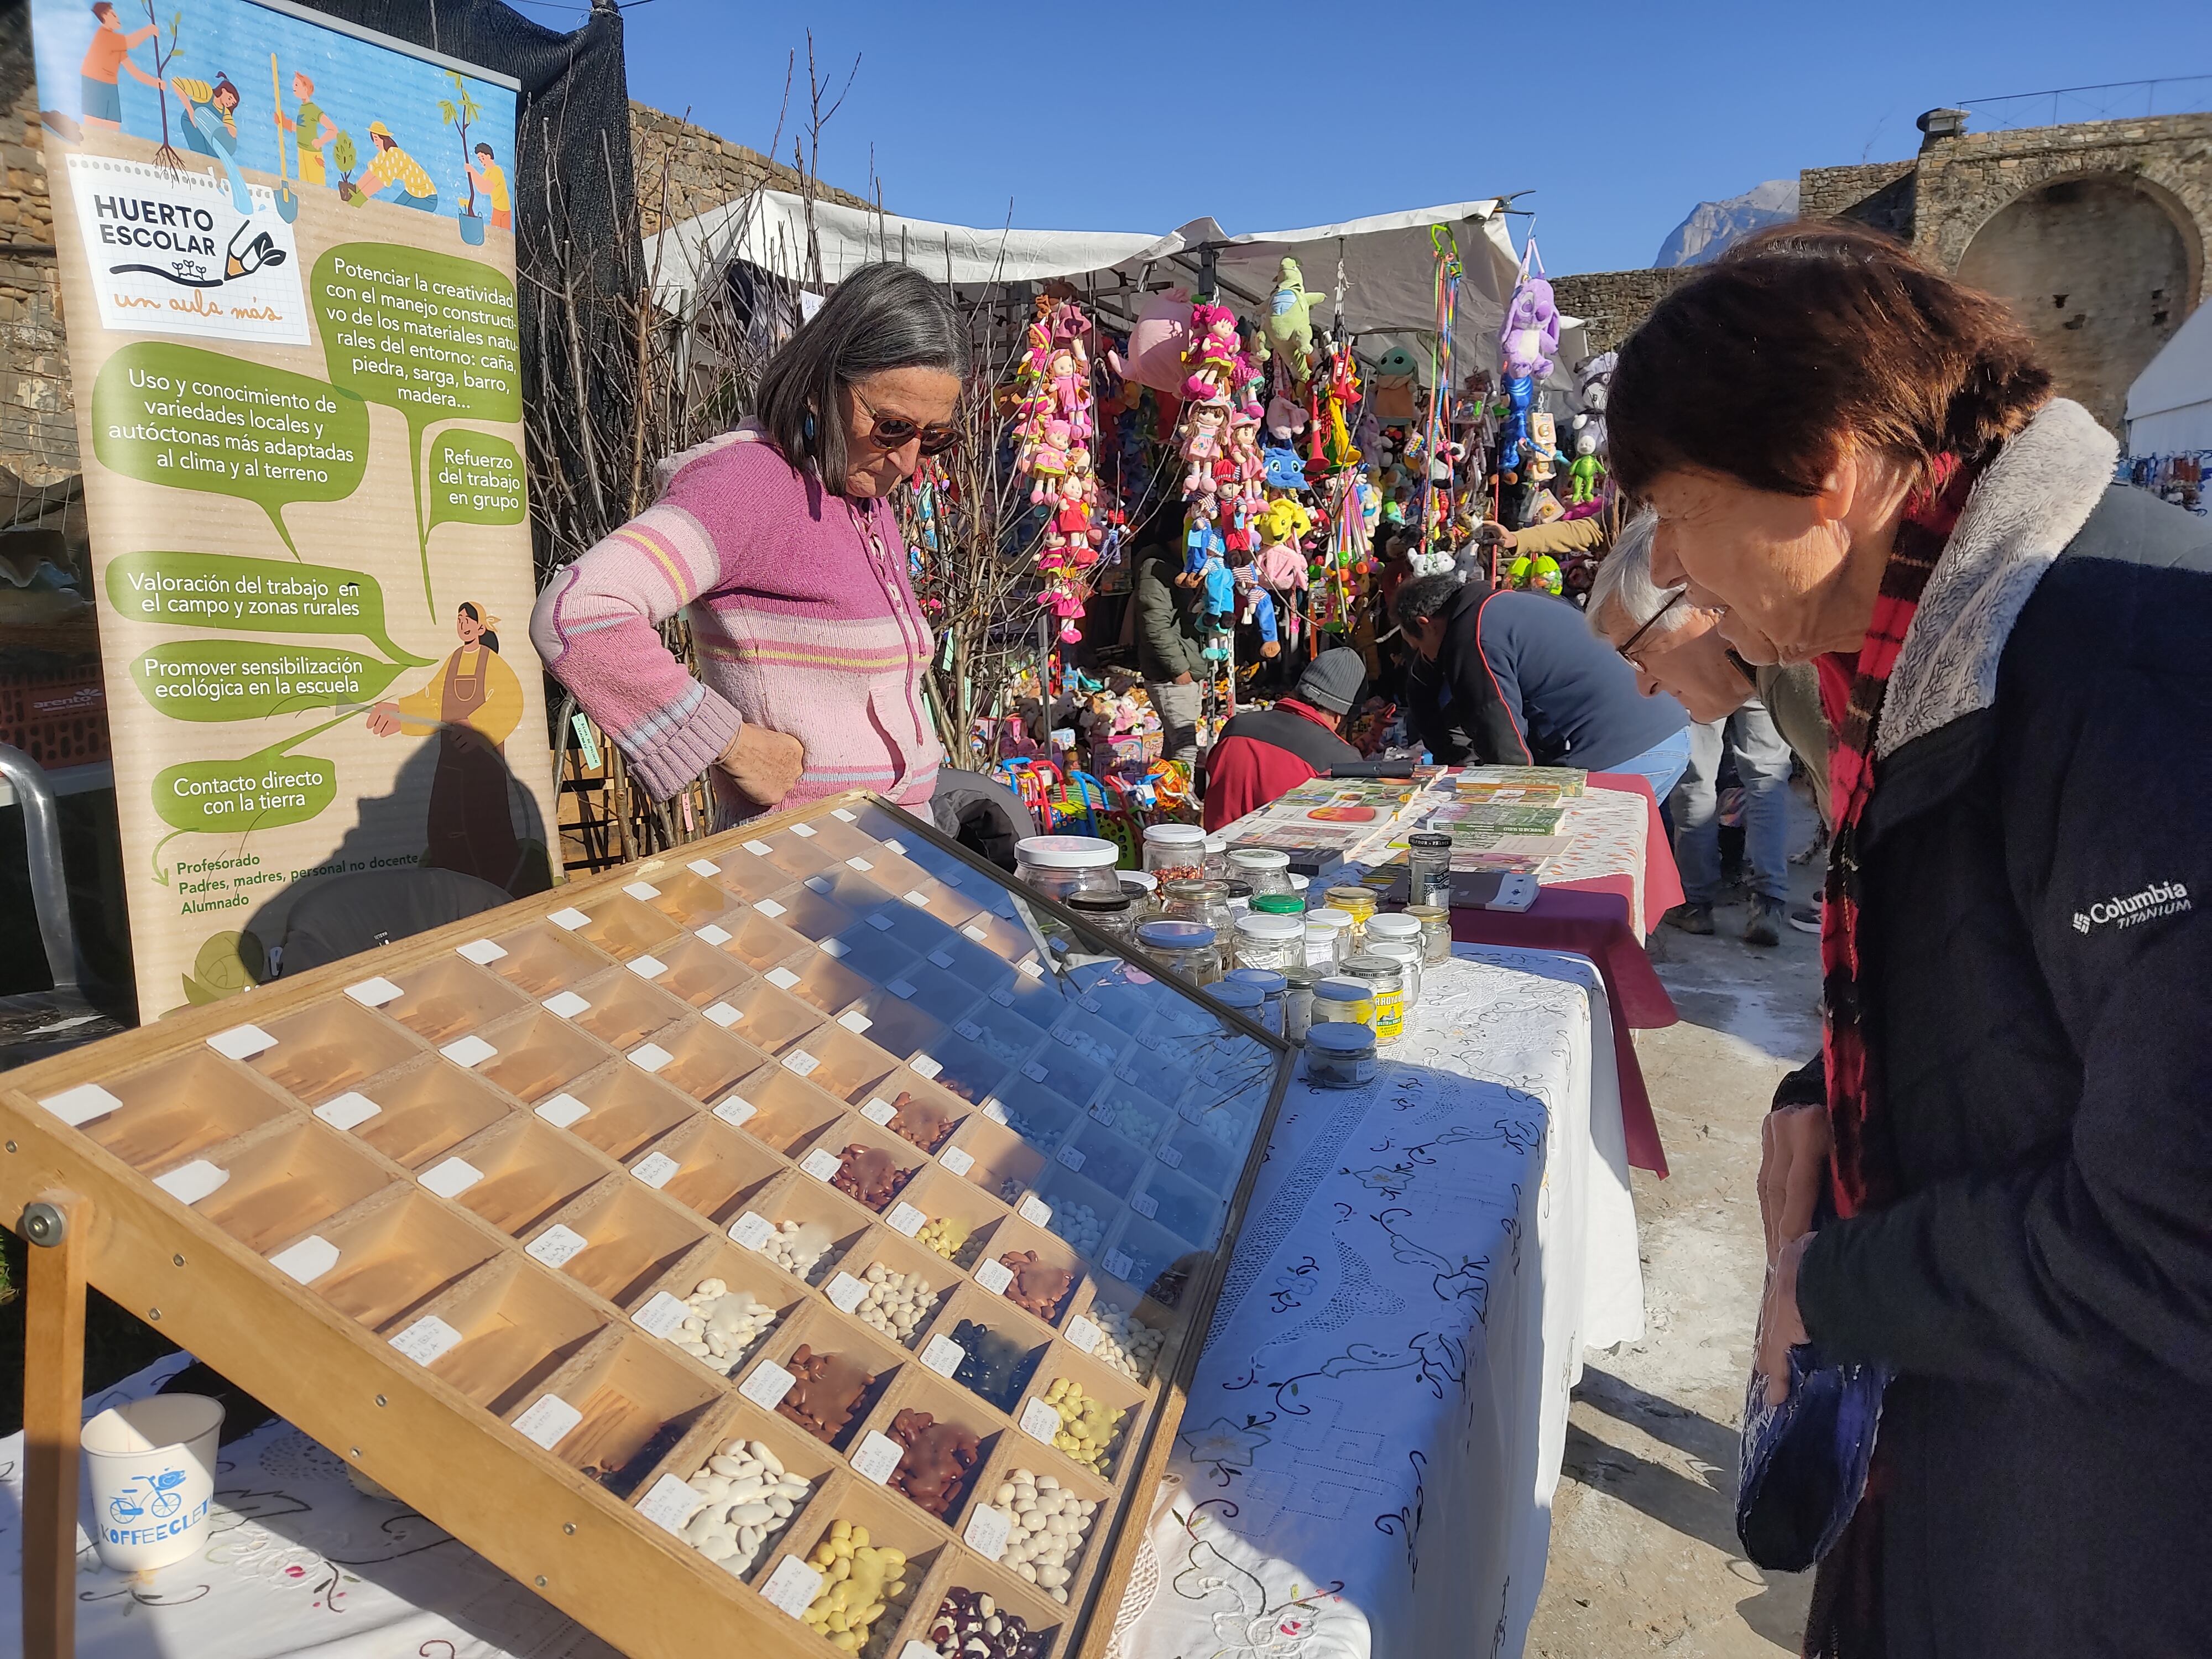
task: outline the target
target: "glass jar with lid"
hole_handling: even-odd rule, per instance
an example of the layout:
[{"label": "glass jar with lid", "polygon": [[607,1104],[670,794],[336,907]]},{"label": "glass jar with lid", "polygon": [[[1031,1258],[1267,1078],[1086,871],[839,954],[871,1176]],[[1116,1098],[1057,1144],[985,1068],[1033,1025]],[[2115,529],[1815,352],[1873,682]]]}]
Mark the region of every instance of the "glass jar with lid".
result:
[{"label": "glass jar with lid", "polygon": [[1224,979],[1257,988],[1261,994],[1263,1017],[1261,1022],[1277,1036],[1284,1035],[1288,980],[1285,974],[1254,967],[1237,967],[1225,975]]},{"label": "glass jar with lid", "polygon": [[1326,907],[1304,912],[1305,959],[1309,964],[1333,970],[1352,954],[1351,945],[1352,918],[1341,909]]},{"label": "glass jar with lid", "polygon": [[1225,895],[1225,902],[1232,920],[1249,909],[1254,894],[1249,884],[1240,880],[1231,879],[1220,884]]},{"label": "glass jar with lid", "polygon": [[1075,895],[1066,902],[1069,909],[1112,940],[1124,945],[1133,942],[1133,930],[1139,918],[1138,907],[1127,890],[1110,895],[1085,893]]},{"label": "glass jar with lid", "polygon": [[1376,913],[1376,896],[1373,890],[1359,885],[1340,885],[1327,889],[1326,906],[1346,915],[1351,920],[1350,948],[1354,954],[1364,949],[1365,921]]},{"label": "glass jar with lid", "polygon": [[1420,999],[1421,969],[1425,951],[1419,919],[1401,914],[1380,914],[1369,920],[1366,930],[1366,947],[1369,953],[1392,957],[1403,964],[1405,977],[1405,1008],[1410,1014],[1418,1006]]},{"label": "glass jar with lid", "polygon": [[1156,912],[1158,878],[1148,871],[1116,870],[1117,878],[1124,892],[1129,896],[1134,908],[1134,920],[1139,921],[1148,919]]},{"label": "glass jar with lid", "polygon": [[1208,988],[1208,994],[1224,1006],[1233,1010],[1255,1024],[1265,1024],[1265,994],[1260,987],[1224,976]]},{"label": "glass jar with lid", "polygon": [[1303,900],[1294,893],[1256,893],[1249,907],[1254,913],[1281,915],[1303,915],[1305,908]]},{"label": "glass jar with lid", "polygon": [[1408,906],[1449,906],[1450,902],[1450,864],[1452,841],[1449,834],[1436,831],[1416,831],[1408,836]]},{"label": "glass jar with lid", "polygon": [[1259,896],[1291,893],[1288,854],[1278,849],[1265,848],[1237,848],[1231,850],[1227,858],[1229,878],[1249,884],[1256,900]]},{"label": "glass jar with lid", "polygon": [[1178,880],[1197,880],[1205,878],[1205,831],[1198,824],[1170,822],[1149,824],[1144,830],[1144,868],[1164,884]]},{"label": "glass jar with lid", "polygon": [[1288,1041],[1302,1042],[1312,1022],[1314,989],[1321,974],[1311,966],[1296,966],[1285,970],[1286,987],[1284,996],[1284,1018],[1283,1034]]},{"label": "glass jar with lid", "polygon": [[1163,881],[1159,890],[1158,913],[1160,919],[1201,922],[1224,935],[1231,923],[1225,884],[1200,880],[1181,881]]},{"label": "glass jar with lid", "polygon": [[1219,835],[1206,835],[1204,839],[1205,874],[1208,879],[1222,880],[1226,878],[1228,845],[1226,838]]},{"label": "glass jar with lid", "polygon": [[1119,895],[1120,884],[1114,869],[1121,853],[1115,843],[1101,838],[1073,836],[1043,836],[1024,838],[1015,844],[1018,878],[1042,896],[1063,902],[1082,892],[1105,896]]},{"label": "glass jar with lid", "polygon": [[1367,986],[1373,1006],[1372,1024],[1378,1042],[1388,1044],[1402,1035],[1407,1003],[1405,964],[1397,958],[1364,952],[1349,958],[1343,966],[1344,975]]},{"label": "glass jar with lid", "polygon": [[1374,1079],[1377,1064],[1376,1034],[1364,1024],[1343,1022],[1316,1024],[1306,1035],[1305,1079],[1316,1088],[1346,1089],[1360,1087]]},{"label": "glass jar with lid", "polygon": [[1402,914],[1415,917],[1420,922],[1425,964],[1432,965],[1450,960],[1452,940],[1449,910],[1443,906],[1408,905]]},{"label": "glass jar with lid", "polygon": [[1209,985],[1221,977],[1222,966],[1215,928],[1200,923],[1177,920],[1157,920],[1143,923],[1136,929],[1136,943],[1166,967],[1179,973],[1197,986]]},{"label": "glass jar with lid", "polygon": [[1372,1026],[1374,1005],[1370,989],[1364,981],[1346,976],[1332,976],[1318,980],[1312,987],[1310,1011],[1309,1036],[1312,1029],[1331,1023],[1349,1023]]},{"label": "glass jar with lid", "polygon": [[1234,928],[1234,945],[1237,963],[1243,968],[1283,971],[1294,965],[1304,965],[1305,923],[1301,917],[1252,911],[1238,916]]}]

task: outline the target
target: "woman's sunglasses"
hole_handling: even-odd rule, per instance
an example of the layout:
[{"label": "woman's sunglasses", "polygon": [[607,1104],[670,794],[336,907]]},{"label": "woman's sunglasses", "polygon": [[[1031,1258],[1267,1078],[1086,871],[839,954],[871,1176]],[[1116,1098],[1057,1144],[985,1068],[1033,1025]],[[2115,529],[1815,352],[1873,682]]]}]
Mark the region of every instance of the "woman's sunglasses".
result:
[{"label": "woman's sunglasses", "polygon": [[950,425],[921,425],[902,417],[881,416],[854,388],[851,392],[855,403],[866,411],[872,422],[867,440],[874,447],[885,452],[895,451],[919,437],[921,454],[934,457],[955,446],[960,435],[958,428]]}]

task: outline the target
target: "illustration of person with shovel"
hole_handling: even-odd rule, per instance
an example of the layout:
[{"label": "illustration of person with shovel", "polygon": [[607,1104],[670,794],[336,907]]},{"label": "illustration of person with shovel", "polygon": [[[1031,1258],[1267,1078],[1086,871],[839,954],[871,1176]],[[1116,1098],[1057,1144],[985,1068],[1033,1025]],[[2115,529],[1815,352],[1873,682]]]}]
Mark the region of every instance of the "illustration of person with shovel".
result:
[{"label": "illustration of person with shovel", "polygon": [[[290,87],[298,103],[295,114],[287,117],[279,108],[276,118],[281,130],[293,135],[296,147],[299,179],[302,185],[322,185],[327,181],[323,147],[333,140],[338,131],[334,121],[315,101],[314,82],[305,72],[295,72]],[[272,55],[272,84],[276,78]]]}]

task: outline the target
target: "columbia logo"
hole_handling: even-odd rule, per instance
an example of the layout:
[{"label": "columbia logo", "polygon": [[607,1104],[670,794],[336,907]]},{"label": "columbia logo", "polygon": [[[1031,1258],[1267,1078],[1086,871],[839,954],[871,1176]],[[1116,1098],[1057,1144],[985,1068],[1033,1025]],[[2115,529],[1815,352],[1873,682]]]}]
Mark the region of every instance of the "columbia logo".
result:
[{"label": "columbia logo", "polygon": [[2156,881],[2136,893],[2100,902],[2074,914],[2071,923],[2077,933],[2087,935],[2093,928],[2110,923],[2124,929],[2148,921],[2192,910],[2192,902],[2184,883]]}]

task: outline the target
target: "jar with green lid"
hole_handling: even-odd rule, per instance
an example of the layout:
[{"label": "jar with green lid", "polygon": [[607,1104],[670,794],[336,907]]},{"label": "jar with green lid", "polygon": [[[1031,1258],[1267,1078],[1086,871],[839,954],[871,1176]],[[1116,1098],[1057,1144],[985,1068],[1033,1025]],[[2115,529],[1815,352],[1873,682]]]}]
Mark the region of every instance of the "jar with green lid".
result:
[{"label": "jar with green lid", "polygon": [[1265,848],[1236,848],[1226,855],[1230,879],[1243,881],[1251,886],[1255,899],[1261,896],[1291,892],[1288,854],[1278,849]]},{"label": "jar with green lid", "polygon": [[1346,1089],[1360,1087],[1374,1080],[1377,1065],[1376,1035],[1364,1024],[1345,1022],[1316,1024],[1307,1034],[1305,1068],[1306,1081],[1316,1088]]},{"label": "jar with green lid", "polygon": [[1250,908],[1255,913],[1281,915],[1303,915],[1305,908],[1304,900],[1295,892],[1285,891],[1274,893],[1255,892]]},{"label": "jar with green lid", "polygon": [[1346,913],[1330,906],[1307,911],[1304,916],[1305,960],[1310,964],[1332,972],[1352,953],[1351,939],[1353,919]]},{"label": "jar with green lid", "polygon": [[1419,1006],[1421,992],[1421,967],[1425,953],[1419,919],[1394,913],[1376,915],[1367,924],[1367,951],[1372,954],[1389,957],[1404,963],[1406,1009],[1409,1014]]},{"label": "jar with green lid", "polygon": [[1343,966],[1346,976],[1366,984],[1373,1006],[1372,1023],[1378,1042],[1388,1044],[1402,1035],[1407,1006],[1405,964],[1395,958],[1368,952],[1352,957]]},{"label": "jar with green lid", "polygon": [[1176,920],[1157,920],[1143,923],[1136,929],[1136,944],[1164,964],[1198,986],[1210,985],[1221,976],[1222,966],[1215,928],[1198,922]]},{"label": "jar with green lid", "polygon": [[1402,914],[1414,917],[1420,922],[1425,964],[1433,965],[1450,960],[1452,940],[1449,909],[1443,906],[1408,905]]},{"label": "jar with green lid", "polygon": [[1309,1030],[1326,1024],[1346,1023],[1371,1025],[1375,1015],[1371,989],[1363,980],[1341,976],[1320,979],[1312,987]]},{"label": "jar with green lid", "polygon": [[1450,865],[1452,838],[1447,832],[1418,831],[1408,836],[1408,906],[1449,906],[1450,902]]},{"label": "jar with green lid", "polygon": [[1301,917],[1250,912],[1237,917],[1234,931],[1234,949],[1239,966],[1280,971],[1304,963],[1304,922]]}]

